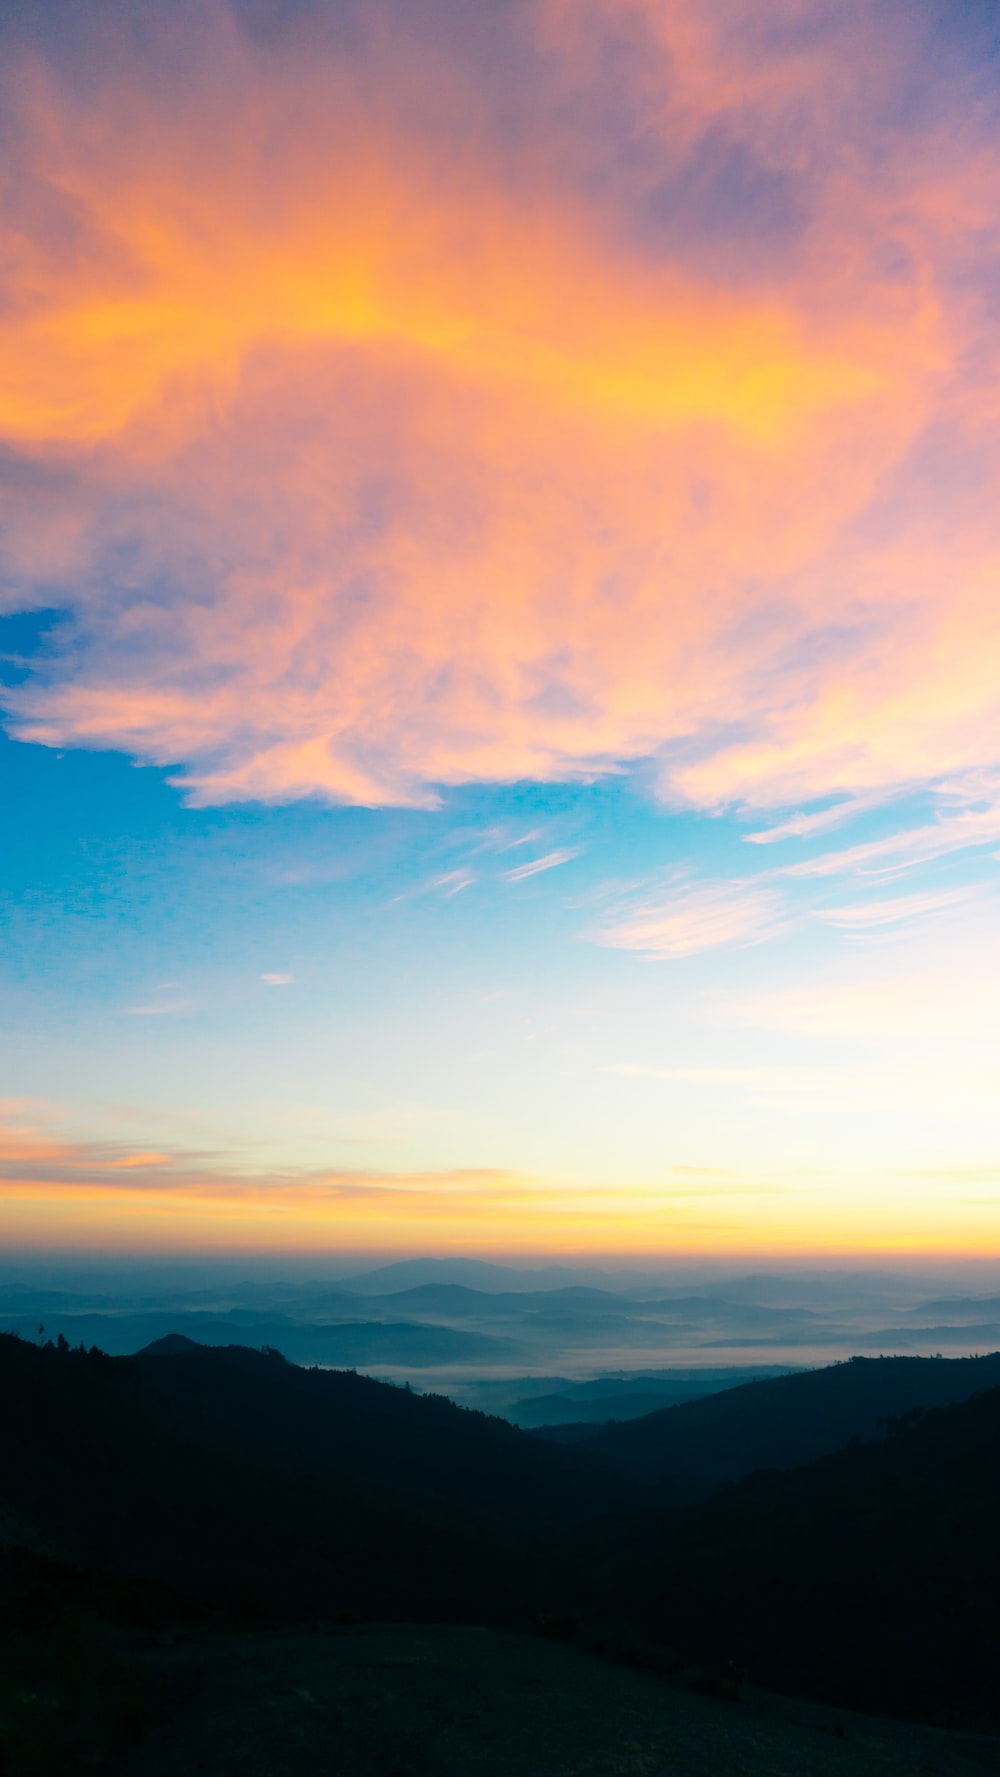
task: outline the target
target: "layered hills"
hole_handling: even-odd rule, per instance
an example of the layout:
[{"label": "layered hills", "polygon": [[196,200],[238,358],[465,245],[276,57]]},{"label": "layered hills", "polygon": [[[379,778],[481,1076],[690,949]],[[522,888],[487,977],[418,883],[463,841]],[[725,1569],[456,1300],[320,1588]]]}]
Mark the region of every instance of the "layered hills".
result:
[{"label": "layered hills", "polygon": [[[176,1330],[206,1345],[274,1345],[295,1363],[361,1367],[538,1423],[519,1403],[534,1393],[569,1393],[582,1381],[635,1382],[694,1384],[727,1367],[753,1375],[824,1364],[851,1353],[990,1350],[1000,1345],[997,1297],[947,1296],[931,1280],[865,1273],[698,1278],[548,1270],[529,1271],[468,1261],[409,1261],[352,1277],[332,1279],[170,1275],[165,1272],[131,1276],[58,1271],[42,1274],[0,1266],[0,1327],[33,1339],[41,1322],[48,1333],[125,1356]],[[562,1407],[553,1407],[553,1418],[567,1419]]]}]

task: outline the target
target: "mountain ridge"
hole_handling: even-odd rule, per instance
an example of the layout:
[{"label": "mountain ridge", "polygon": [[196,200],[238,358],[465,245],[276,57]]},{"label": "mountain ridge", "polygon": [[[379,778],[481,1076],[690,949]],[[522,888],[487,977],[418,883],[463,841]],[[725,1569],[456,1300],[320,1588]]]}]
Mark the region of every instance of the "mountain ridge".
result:
[{"label": "mountain ridge", "polygon": [[860,1357],[822,1368],[752,1381],[663,1408],[634,1419],[590,1428],[579,1422],[533,1429],[533,1435],[584,1447],[605,1466],[642,1483],[671,1483],[678,1494],[707,1491],[759,1468],[791,1468],[833,1453],[853,1437],[872,1440],[884,1434],[886,1421],[919,1408],[951,1405],[1000,1382],[1000,1352],[974,1358]]}]

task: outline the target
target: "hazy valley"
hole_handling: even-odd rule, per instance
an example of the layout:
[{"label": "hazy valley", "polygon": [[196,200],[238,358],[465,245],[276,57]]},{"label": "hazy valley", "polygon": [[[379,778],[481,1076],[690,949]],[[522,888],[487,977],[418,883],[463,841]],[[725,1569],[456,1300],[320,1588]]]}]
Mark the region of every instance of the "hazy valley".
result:
[{"label": "hazy valley", "polygon": [[712,1276],[597,1272],[567,1267],[520,1269],[465,1260],[416,1260],[327,1281],[263,1276],[247,1279],[234,1270],[206,1281],[195,1278],[88,1276],[77,1266],[71,1276],[0,1270],[0,1328],[35,1338],[38,1329],[124,1356],[175,1330],[207,1345],[273,1345],[295,1363],[354,1368],[503,1414],[522,1425],[629,1417],[742,1379],[882,1352],[957,1355],[1000,1347],[1000,1293],[990,1287],[990,1268],[958,1274],[835,1270]]}]

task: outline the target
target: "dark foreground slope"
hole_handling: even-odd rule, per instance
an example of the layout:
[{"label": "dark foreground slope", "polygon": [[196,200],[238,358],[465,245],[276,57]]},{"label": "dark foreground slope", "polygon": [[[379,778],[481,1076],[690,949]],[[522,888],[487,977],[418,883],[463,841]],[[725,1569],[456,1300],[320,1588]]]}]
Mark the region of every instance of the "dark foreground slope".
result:
[{"label": "dark foreground slope", "polygon": [[569,1452],[546,1446],[502,1421],[348,1373],[298,1369],[274,1353],[202,1348],[178,1340],[131,1359],[39,1346],[0,1336],[0,1388],[4,1445],[0,1499],[70,1559],[279,1612],[496,1620],[536,1607],[534,1565],[515,1558],[532,1528],[614,1508],[623,1502],[622,1484]]},{"label": "dark foreground slope", "polygon": [[624,1620],[644,1624],[653,1636],[714,1662],[730,1662],[761,1685],[872,1710],[946,1721],[1000,1722],[1000,1390],[994,1389],[962,1404],[916,1416],[883,1441],[857,1445],[802,1469],[758,1473],[708,1499],[671,1511],[653,1510],[618,1518],[574,1540],[592,1578],[585,1592],[589,1609],[615,1609]]},{"label": "dark foreground slope", "polygon": [[[705,1671],[717,1684],[731,1664],[765,1687],[874,1711],[1000,1725],[1000,1390],[898,1423],[889,1435],[798,1469],[758,1473],[703,1500],[677,1506],[496,1420],[351,1375],[298,1370],[273,1354],[178,1347],[125,1360],[0,1340],[3,1457],[0,1529],[25,1520],[73,1565],[30,1579],[39,1547],[20,1529],[21,1594],[67,1589],[71,1601],[96,1586],[97,1613],[125,1623],[165,1613],[206,1623],[316,1619],[332,1628],[345,1618],[530,1625],[673,1672]],[[164,1587],[194,1597],[170,1605]]]},{"label": "dark foreground slope", "polygon": [[93,1617],[64,1620],[41,1644],[12,1633],[7,1617],[0,1620],[0,1765],[6,1777],[626,1777],[916,1777],[977,1777],[996,1768],[996,1747],[980,1736],[940,1732],[751,1693],[738,1702],[701,1695],[654,1672],[623,1669],[579,1650],[518,1633],[442,1625],[354,1625],[313,1633],[295,1629],[233,1632],[215,1628],[131,1631]]},{"label": "dark foreground slope", "polygon": [[[827,1368],[756,1381],[658,1411],[627,1423],[610,1424],[574,1438],[606,1467],[643,1482],[670,1482],[677,1497],[702,1493],[761,1468],[793,1468],[840,1449],[852,1439],[873,1440],[885,1435],[888,1423],[913,1411],[958,1403],[981,1391],[1000,1386],[1000,1353],[981,1357],[954,1359],[909,1357],[857,1358]],[[567,1426],[550,1429],[550,1441],[567,1442]]]},{"label": "dark foreground slope", "polygon": [[994,1767],[992,1747],[970,1736],[953,1736],[752,1696],[737,1705],[702,1697],[645,1673],[608,1666],[575,1650],[515,1634],[437,1627],[407,1628],[375,1626],[314,1638],[217,1639],[196,1663],[185,1648],[164,1650],[158,1659],[171,1687],[171,1704],[121,1777],[216,1777],[225,1770],[246,1777],[731,1777],[914,1777],[926,1771],[941,1777],[979,1777]]}]

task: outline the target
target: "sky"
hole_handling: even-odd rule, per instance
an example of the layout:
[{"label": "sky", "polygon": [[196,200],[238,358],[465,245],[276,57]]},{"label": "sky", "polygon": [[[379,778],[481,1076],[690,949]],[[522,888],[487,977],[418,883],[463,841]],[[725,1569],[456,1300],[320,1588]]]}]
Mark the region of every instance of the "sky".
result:
[{"label": "sky", "polygon": [[1000,1256],[1000,334],[1000,32],[992,6],[961,0],[321,0],[39,0],[6,6],[0,26],[0,706],[0,1236],[9,1251]]}]

